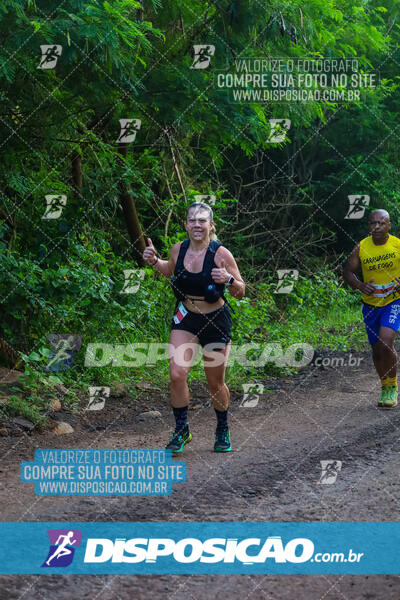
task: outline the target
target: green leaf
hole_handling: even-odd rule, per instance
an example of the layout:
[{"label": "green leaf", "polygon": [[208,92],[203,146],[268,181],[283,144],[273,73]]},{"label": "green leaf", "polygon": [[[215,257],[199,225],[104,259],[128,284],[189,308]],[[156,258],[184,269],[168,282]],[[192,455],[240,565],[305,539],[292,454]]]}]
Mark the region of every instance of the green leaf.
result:
[{"label": "green leaf", "polygon": [[34,33],[37,33],[40,29],[42,25],[42,23],[35,21],[30,21],[31,25],[33,25],[34,29]]},{"label": "green leaf", "polygon": [[62,380],[58,377],[54,375],[49,375],[48,378],[47,378],[50,383],[57,384],[62,384]]}]

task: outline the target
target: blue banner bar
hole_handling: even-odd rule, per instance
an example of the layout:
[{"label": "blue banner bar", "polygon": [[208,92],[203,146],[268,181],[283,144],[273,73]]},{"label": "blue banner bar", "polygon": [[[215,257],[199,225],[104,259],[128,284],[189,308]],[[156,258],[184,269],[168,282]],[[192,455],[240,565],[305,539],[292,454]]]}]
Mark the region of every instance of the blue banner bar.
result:
[{"label": "blue banner bar", "polygon": [[383,522],[334,523],[226,522],[47,522],[40,523],[2,522],[0,526],[0,570],[1,574],[205,574],[260,574],[264,573],[285,574],[400,574],[400,523]]}]

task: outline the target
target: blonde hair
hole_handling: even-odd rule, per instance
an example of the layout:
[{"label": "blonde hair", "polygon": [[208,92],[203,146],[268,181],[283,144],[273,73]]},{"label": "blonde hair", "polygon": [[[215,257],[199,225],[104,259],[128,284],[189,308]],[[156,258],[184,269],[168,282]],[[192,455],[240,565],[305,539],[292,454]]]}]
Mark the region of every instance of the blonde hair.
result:
[{"label": "blonde hair", "polygon": [[[186,221],[189,213],[189,211],[193,208],[199,208],[207,210],[209,212],[210,224],[213,220],[213,211],[211,207],[207,204],[202,202],[194,202],[187,208],[186,219]],[[211,241],[212,240],[218,240],[218,237],[217,237],[215,225],[212,225],[209,236]]]}]

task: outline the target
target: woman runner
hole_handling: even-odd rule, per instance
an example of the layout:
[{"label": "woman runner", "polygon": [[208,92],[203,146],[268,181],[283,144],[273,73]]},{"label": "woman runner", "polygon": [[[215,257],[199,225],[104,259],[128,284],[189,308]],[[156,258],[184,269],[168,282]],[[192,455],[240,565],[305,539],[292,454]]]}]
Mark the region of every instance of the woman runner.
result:
[{"label": "woman runner", "polygon": [[170,343],[175,350],[170,358],[171,403],[176,423],[176,428],[166,448],[178,454],[192,438],[188,422],[188,409],[190,398],[187,377],[194,359],[201,345],[203,349],[205,373],[217,419],[214,452],[227,452],[231,450],[230,433],[228,422],[229,390],[225,382],[225,371],[230,349],[232,330],[232,318],[224,297],[224,290],[227,285],[232,296],[241,299],[245,293],[245,286],[234,258],[230,251],[216,240],[212,208],[204,203],[196,202],[189,205],[184,225],[189,238],[172,246],[169,260],[161,260],[156,255],[156,251],[150,238],[147,246],[143,253],[143,259],[156,268],[159,273],[171,279],[172,288],[177,298],[174,316],[171,323]]}]

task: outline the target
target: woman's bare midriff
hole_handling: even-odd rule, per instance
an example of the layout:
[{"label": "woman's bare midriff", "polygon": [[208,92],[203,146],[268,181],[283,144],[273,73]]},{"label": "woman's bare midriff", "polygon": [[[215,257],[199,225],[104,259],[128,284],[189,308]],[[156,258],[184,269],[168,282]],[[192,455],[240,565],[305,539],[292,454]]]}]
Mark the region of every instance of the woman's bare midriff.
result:
[{"label": "woman's bare midriff", "polygon": [[207,301],[200,299],[203,297],[197,297],[193,295],[192,297],[197,299],[193,301],[187,300],[183,300],[183,305],[190,311],[194,312],[198,312],[204,314],[212,312],[224,305],[224,300],[220,297],[217,302],[211,303],[205,302]]}]

